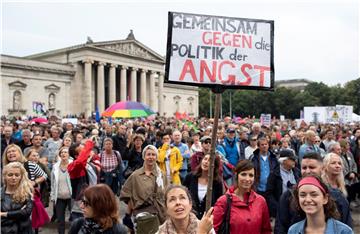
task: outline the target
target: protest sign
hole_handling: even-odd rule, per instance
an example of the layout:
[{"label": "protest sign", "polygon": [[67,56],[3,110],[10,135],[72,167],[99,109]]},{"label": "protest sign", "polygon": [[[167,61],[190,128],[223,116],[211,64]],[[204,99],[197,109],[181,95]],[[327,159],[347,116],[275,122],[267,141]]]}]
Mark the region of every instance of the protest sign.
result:
[{"label": "protest sign", "polygon": [[304,107],[304,120],[308,123],[312,123],[310,122],[317,123],[348,123],[352,121],[353,107],[354,106],[341,105],[338,105],[334,106],[326,106],[308,107]]},{"label": "protest sign", "polygon": [[63,118],[62,120],[62,124],[67,123],[72,123],[73,125],[77,125],[78,123],[78,119],[76,118]]},{"label": "protest sign", "polygon": [[34,112],[38,114],[45,114],[46,112],[45,107],[45,103],[39,102],[34,101],[33,103],[32,101],[33,111]]},{"label": "protest sign", "polygon": [[173,12],[169,12],[168,34],[166,64],[165,82],[172,83],[196,86],[210,87],[219,86],[226,88],[240,89],[256,89],[273,90],[274,86],[274,21],[268,20],[264,20],[215,16],[193,14]]},{"label": "protest sign", "polygon": [[339,105],[335,105],[337,106],[326,107],[326,118],[325,122],[328,123],[347,123],[352,121],[353,106]]},{"label": "protest sign", "polygon": [[271,125],[271,114],[262,114],[261,113],[260,120],[261,125],[264,125],[270,127]]},{"label": "protest sign", "polygon": [[345,105],[336,105],[337,110],[339,114],[339,122],[342,123],[348,123],[354,120],[352,118],[353,110],[353,106]]}]

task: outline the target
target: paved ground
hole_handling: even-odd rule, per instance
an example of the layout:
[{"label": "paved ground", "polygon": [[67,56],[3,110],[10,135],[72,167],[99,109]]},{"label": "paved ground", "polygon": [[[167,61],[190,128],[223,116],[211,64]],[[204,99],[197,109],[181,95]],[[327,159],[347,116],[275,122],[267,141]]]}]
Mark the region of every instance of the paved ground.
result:
[{"label": "paved ground", "polygon": [[[353,209],[352,214],[353,221],[354,225],[354,233],[356,234],[360,234],[360,207]],[[53,234],[57,233],[57,228],[56,223],[50,223],[40,230],[40,233],[43,234]],[[122,201],[120,204],[120,214],[123,215],[125,214],[126,206]],[[47,210],[51,218],[52,212],[52,207],[49,207]],[[68,220],[69,214],[67,214],[66,220]],[[67,226],[68,228],[69,224],[67,221]]]}]

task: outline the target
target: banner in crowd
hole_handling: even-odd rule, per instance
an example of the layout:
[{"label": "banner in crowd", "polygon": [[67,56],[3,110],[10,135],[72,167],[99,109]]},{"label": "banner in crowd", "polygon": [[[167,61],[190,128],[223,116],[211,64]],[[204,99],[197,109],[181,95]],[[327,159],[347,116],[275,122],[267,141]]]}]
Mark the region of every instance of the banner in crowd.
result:
[{"label": "banner in crowd", "polygon": [[261,125],[266,125],[264,126],[270,127],[271,125],[271,114],[261,114],[260,119],[260,121]]},{"label": "banner in crowd", "polygon": [[253,19],[225,17],[173,12],[169,12],[168,25],[168,34],[166,64],[165,82],[172,83],[196,86],[211,87],[215,85],[220,85],[226,88],[256,89],[273,90],[274,84],[274,21]]},{"label": "banner in crowd", "polygon": [[352,121],[353,107],[354,106],[339,105],[335,105],[337,106],[331,106],[309,107],[304,107],[304,120],[308,123],[312,123],[310,122],[317,123],[348,123]]},{"label": "banner in crowd", "polygon": [[333,123],[331,122],[340,123],[347,123],[352,121],[353,106],[339,105],[334,106],[336,107],[327,107],[326,110],[326,123]]},{"label": "banner in crowd", "polygon": [[33,112],[35,112],[37,114],[45,114],[46,112],[45,107],[45,103],[39,102],[33,102],[32,104],[33,108]]},{"label": "banner in crowd", "polygon": [[73,125],[77,125],[78,123],[78,119],[76,118],[63,118],[62,120],[62,124],[67,123],[72,123]]}]

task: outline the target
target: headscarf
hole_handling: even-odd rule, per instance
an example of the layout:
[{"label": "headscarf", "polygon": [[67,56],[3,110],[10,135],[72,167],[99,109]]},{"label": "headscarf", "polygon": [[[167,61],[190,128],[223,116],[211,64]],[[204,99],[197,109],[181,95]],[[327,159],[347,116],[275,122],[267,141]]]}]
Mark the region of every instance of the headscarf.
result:
[{"label": "headscarf", "polygon": [[[162,174],[161,170],[157,164],[155,164],[156,176],[156,182],[158,186],[159,187],[163,189],[164,189],[164,182],[162,178]],[[158,150],[155,146],[151,145],[147,145],[143,150],[142,153],[142,157],[145,161],[145,152],[150,149],[151,150],[153,150],[156,154],[156,159],[158,156]]]}]

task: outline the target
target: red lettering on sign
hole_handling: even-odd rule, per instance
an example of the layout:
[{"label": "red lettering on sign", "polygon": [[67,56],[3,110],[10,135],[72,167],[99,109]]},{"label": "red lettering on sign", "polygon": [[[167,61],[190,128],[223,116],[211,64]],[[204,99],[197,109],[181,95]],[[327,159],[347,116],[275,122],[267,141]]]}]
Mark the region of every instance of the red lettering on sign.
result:
[{"label": "red lettering on sign", "polygon": [[259,69],[260,71],[260,80],[259,84],[260,86],[264,86],[264,80],[265,76],[264,72],[266,71],[270,71],[270,67],[257,65],[254,65],[254,69]]},{"label": "red lettering on sign", "polygon": [[185,75],[189,73],[190,76],[192,77],[193,81],[197,82],[197,80],[195,72],[194,66],[192,62],[192,60],[188,59],[186,60],[181,73],[179,81],[180,79],[180,81],[184,80],[185,76]]},{"label": "red lettering on sign", "polygon": [[219,65],[218,74],[219,80],[224,84],[229,84],[234,85],[235,83],[235,75],[228,75],[228,79],[227,80],[223,80],[222,75],[222,67],[225,65],[230,65],[233,69],[235,66],[235,64],[233,62],[229,61],[222,61]]},{"label": "red lettering on sign", "polygon": [[251,84],[252,79],[248,72],[247,73],[246,69],[252,69],[252,65],[247,63],[241,66],[241,71],[245,77],[246,81],[241,82],[237,82],[238,85],[242,85],[247,86]]},{"label": "red lettering on sign", "polygon": [[216,82],[216,75],[217,63],[216,61],[212,61],[212,72],[210,72],[210,70],[205,60],[201,60],[200,63],[200,82],[202,83],[204,80],[204,72],[205,72],[207,76],[210,80],[212,82]]}]

